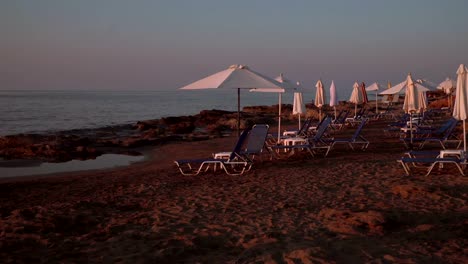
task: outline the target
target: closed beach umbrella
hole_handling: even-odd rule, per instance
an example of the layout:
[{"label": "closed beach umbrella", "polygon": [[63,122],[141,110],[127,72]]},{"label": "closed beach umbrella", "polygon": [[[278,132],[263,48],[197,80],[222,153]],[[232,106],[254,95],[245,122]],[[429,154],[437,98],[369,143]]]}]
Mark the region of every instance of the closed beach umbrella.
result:
[{"label": "closed beach umbrella", "polygon": [[337,117],[336,109],[336,105],[338,105],[338,103],[336,89],[333,79],[330,86],[330,106],[334,108],[335,121]]},{"label": "closed beach umbrella", "polygon": [[404,101],[403,108],[405,112],[410,114],[410,139],[411,147],[413,142],[412,119],[411,117],[413,112],[419,111],[418,91],[414,82],[412,79],[411,74],[408,74],[408,76],[406,82],[406,89]]},{"label": "closed beach umbrella", "polygon": [[368,103],[368,99],[366,89],[365,83],[363,81],[361,84],[361,92],[362,102],[363,104],[367,104]]},{"label": "closed beach umbrella", "polygon": [[357,111],[357,106],[360,102],[361,104],[361,98],[359,96],[359,85],[356,81],[353,86],[353,88],[349,101],[350,102],[355,104],[355,117],[356,119]]},{"label": "closed beach umbrella", "polygon": [[300,130],[301,124],[301,115],[304,111],[304,107],[302,93],[300,92],[294,92],[293,109],[293,114],[297,114],[298,116],[298,126]]},{"label": "closed beach umbrella", "polygon": [[376,82],[374,82],[374,83],[367,87],[366,86],[366,91],[375,91],[376,109],[376,115],[378,112],[378,91],[381,90],[381,85]]},{"label": "closed beach umbrella", "polygon": [[240,90],[244,89],[263,88],[278,92],[284,91],[280,83],[270,78],[252,70],[248,67],[243,65],[231,65],[228,69],[221,71],[192,83],[181,88],[181,89],[186,90],[211,89],[237,89],[237,132],[240,136]]},{"label": "closed beach umbrella", "polygon": [[418,91],[418,100],[419,112],[422,113],[426,111],[428,103],[427,102],[427,94],[426,92],[422,92]]},{"label": "closed beach umbrella", "polygon": [[457,76],[456,93],[454,109],[453,113],[453,117],[457,119],[463,121],[463,132],[464,152],[466,153],[467,148],[466,139],[466,133],[465,122],[468,116],[468,82],[467,77],[468,79],[468,73],[467,75],[468,69],[462,63],[457,70]]},{"label": "closed beach umbrella", "polygon": [[321,121],[321,109],[322,107],[325,103],[325,98],[323,84],[321,80],[317,81],[316,85],[315,106],[317,106],[319,109],[319,118]]}]

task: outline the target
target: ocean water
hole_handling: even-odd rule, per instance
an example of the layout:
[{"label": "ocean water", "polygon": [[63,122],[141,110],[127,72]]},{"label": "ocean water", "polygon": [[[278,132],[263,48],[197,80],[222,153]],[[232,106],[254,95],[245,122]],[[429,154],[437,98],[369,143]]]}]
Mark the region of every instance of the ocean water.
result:
[{"label": "ocean water", "polygon": [[[237,89],[229,90],[211,89],[191,91],[185,90],[133,91],[51,91],[23,90],[19,91],[7,90],[0,90],[0,136],[23,133],[38,133],[85,128],[92,128],[113,125],[133,123],[140,120],[155,119],[169,116],[192,115],[206,109],[237,110]],[[241,106],[266,105],[278,104],[278,93],[256,93],[241,89]],[[294,95],[286,93],[282,96],[284,104],[292,104]],[[303,93],[305,103],[313,102],[314,93]]]}]

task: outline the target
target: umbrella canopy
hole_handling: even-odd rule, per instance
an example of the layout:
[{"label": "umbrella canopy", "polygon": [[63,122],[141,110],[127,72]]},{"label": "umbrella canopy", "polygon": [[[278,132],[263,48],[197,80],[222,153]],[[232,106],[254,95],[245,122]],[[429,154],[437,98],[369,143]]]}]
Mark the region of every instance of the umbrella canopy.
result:
[{"label": "umbrella canopy", "polygon": [[360,97],[359,96],[359,85],[356,81],[353,86],[353,90],[350,97],[349,102],[354,103],[355,105],[355,118],[357,114],[357,105],[362,102]]},{"label": "umbrella canopy", "polygon": [[336,111],[336,105],[338,105],[338,103],[336,89],[333,79],[330,86],[330,106],[334,108],[335,120],[337,116]]},{"label": "umbrella canopy", "polygon": [[410,73],[407,77],[406,83],[405,85],[406,89],[404,102],[403,107],[404,111],[407,113],[415,112],[419,110],[418,91],[416,87],[416,85],[412,78],[411,74]]},{"label": "umbrella canopy", "polygon": [[325,103],[325,96],[324,91],[323,84],[321,80],[318,80],[315,86],[316,87],[315,104],[319,109],[319,118],[321,121],[321,109],[322,107]]},{"label": "umbrella canopy", "polygon": [[316,90],[315,101],[315,105],[320,108],[325,104],[325,98],[323,84],[321,80],[318,80],[315,86],[317,88]]},{"label": "umbrella canopy", "polygon": [[451,108],[452,106],[452,96],[453,92],[456,88],[456,82],[453,80],[449,78],[447,78],[437,86],[437,89],[440,89],[444,91],[444,92],[447,96],[448,103],[448,107]]},{"label": "umbrella canopy", "polygon": [[464,151],[466,152],[467,148],[466,139],[466,132],[465,123],[468,116],[468,73],[467,75],[468,69],[462,63],[457,70],[457,76],[456,93],[454,109],[453,113],[453,117],[459,120],[463,120],[463,131]]},{"label": "umbrella canopy", "polygon": [[[408,84],[407,80],[406,80],[378,94],[383,95],[392,95],[399,94],[405,91],[404,89],[406,89]],[[431,90],[419,83],[413,81],[413,83],[418,91],[423,91],[423,92]]]},{"label": "umbrella canopy", "polygon": [[221,71],[192,83],[179,89],[187,90],[210,89],[237,89],[238,95],[237,110],[238,114],[237,121],[237,133],[240,134],[240,89],[259,89],[257,88],[270,89],[271,91],[282,92],[284,90],[280,83],[270,78],[252,70],[248,67],[243,65],[231,65],[228,69]]},{"label": "umbrella canopy", "polygon": [[445,80],[438,85],[437,88],[440,89],[445,90],[443,91],[447,94],[451,94],[456,87],[456,81],[455,81],[450,78],[446,78],[446,80]]},{"label": "umbrella canopy", "polygon": [[360,89],[361,88],[362,103],[364,104],[368,103],[368,99],[366,91],[366,87],[364,82],[362,82],[361,85]]},{"label": "umbrella canopy", "polygon": [[301,115],[304,111],[304,107],[302,93],[300,92],[296,92],[294,93],[293,108],[293,114],[297,114],[299,122],[298,121],[299,128],[300,130],[301,124]]},{"label": "umbrella canopy", "polygon": [[419,112],[422,113],[426,111],[428,105],[427,100],[427,93],[425,92],[418,92],[418,100]]},{"label": "umbrella canopy", "polygon": [[374,82],[374,83],[367,87],[366,86],[366,91],[375,91],[376,108],[376,114],[378,114],[378,91],[382,89],[380,85],[376,82]]},{"label": "umbrella canopy", "polygon": [[334,106],[338,105],[338,103],[336,89],[333,79],[330,86],[330,106],[334,107]]},{"label": "umbrella canopy", "polygon": [[412,122],[412,113],[419,111],[418,91],[416,87],[416,83],[413,80],[411,74],[408,74],[405,86],[406,88],[404,101],[403,108],[405,112],[410,114],[410,143],[411,141],[410,147],[412,148],[413,139]]}]

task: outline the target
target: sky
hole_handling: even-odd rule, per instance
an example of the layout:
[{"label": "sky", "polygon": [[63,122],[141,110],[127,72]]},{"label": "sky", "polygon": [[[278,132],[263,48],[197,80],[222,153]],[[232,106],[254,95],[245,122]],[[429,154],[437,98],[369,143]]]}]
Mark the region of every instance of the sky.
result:
[{"label": "sky", "polygon": [[464,0],[329,0],[325,1],[303,0],[235,0],[165,0],[84,0],[74,1],[52,0],[31,1],[21,0],[1,0],[0,5],[0,90],[13,90],[49,89],[58,90],[168,90],[175,89],[224,69],[233,64],[244,64],[256,71],[272,77],[283,73],[288,79],[300,81],[305,86],[313,87],[318,79],[322,79],[326,87],[334,80],[337,88],[352,87],[354,81],[385,84],[389,81],[395,84],[404,80],[409,71],[415,77],[439,83],[447,77],[456,78],[455,73],[460,63],[468,64],[468,1]]}]

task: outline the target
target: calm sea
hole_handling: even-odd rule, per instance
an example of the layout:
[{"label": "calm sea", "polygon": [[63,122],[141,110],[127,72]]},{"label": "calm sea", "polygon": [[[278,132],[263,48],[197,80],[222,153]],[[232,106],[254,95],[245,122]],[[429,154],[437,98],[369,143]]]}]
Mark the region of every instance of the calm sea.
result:
[{"label": "calm sea", "polygon": [[[133,123],[140,120],[155,119],[169,116],[192,115],[206,109],[237,110],[237,90],[218,90],[212,89],[208,90],[186,91],[181,90],[147,91],[35,91],[31,90],[25,91],[0,90],[0,135],[5,135],[23,133],[50,132],[62,130],[99,127],[111,125]],[[241,106],[264,105],[278,104],[278,95],[274,93],[255,93],[245,90],[241,90]],[[293,94],[283,94],[283,103],[292,104]],[[312,102],[315,95],[311,92],[303,95],[305,103]]]}]

